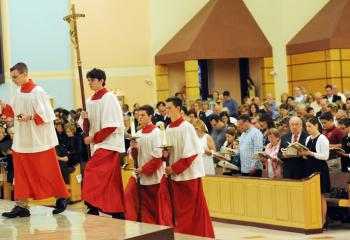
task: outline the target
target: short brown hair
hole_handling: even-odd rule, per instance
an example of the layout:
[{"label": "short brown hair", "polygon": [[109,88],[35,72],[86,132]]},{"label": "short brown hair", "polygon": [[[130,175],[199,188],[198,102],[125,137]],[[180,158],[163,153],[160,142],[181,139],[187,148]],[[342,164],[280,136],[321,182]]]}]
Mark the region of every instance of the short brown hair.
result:
[{"label": "short brown hair", "polygon": [[10,72],[15,71],[13,70],[17,70],[20,73],[28,73],[28,68],[26,64],[22,62],[20,62],[14,65],[14,66],[10,68]]},{"label": "short brown hair", "polygon": [[275,128],[271,128],[267,130],[266,134],[267,136],[272,135],[273,135],[277,138],[281,138],[281,135],[279,130]]},{"label": "short brown hair", "polygon": [[76,127],[74,123],[67,123],[66,125],[65,123],[64,130],[66,131],[68,128],[71,132],[72,130],[73,135],[77,134],[76,133]]},{"label": "short brown hair", "polygon": [[232,135],[235,139],[237,135],[237,132],[235,128],[231,127],[227,128],[227,129],[225,133],[226,134]]}]

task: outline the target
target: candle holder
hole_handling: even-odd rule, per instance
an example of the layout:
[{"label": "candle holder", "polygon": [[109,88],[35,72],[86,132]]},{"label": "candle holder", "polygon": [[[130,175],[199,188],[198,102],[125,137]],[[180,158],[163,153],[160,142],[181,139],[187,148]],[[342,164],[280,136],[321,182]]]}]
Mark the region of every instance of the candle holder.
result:
[{"label": "candle holder", "polygon": [[130,140],[136,140],[140,138],[139,136],[131,136],[126,139]]}]

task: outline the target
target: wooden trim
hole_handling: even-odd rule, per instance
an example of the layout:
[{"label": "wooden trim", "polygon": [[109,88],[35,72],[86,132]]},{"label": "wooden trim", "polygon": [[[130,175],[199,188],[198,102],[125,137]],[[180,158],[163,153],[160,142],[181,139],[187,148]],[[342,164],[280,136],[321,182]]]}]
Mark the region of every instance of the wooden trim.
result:
[{"label": "wooden trim", "polygon": [[292,80],[288,82],[297,82],[306,81],[321,80],[326,80],[327,82],[328,79],[339,78],[341,77],[334,77],[330,78],[318,78],[308,79],[304,79]]},{"label": "wooden trim", "polygon": [[146,234],[135,237],[126,238],[124,239],[131,240],[156,240],[154,239],[161,240],[174,240],[174,233],[173,228],[167,228],[169,229],[160,230],[156,232]]},{"label": "wooden trim", "polygon": [[323,231],[323,229],[305,229],[292,227],[280,226],[268,224],[261,223],[247,222],[248,221],[233,220],[218,218],[213,218],[212,216],[212,220],[217,222],[233,224],[256,227],[269,229],[276,230],[292,232],[301,233],[308,234],[306,235],[313,234],[322,233]]},{"label": "wooden trim", "polygon": [[332,62],[340,62],[343,60],[326,60],[324,61],[319,61],[311,62],[301,63],[286,65],[289,66],[293,66],[306,65],[311,64],[322,63],[327,62],[325,63]]},{"label": "wooden trim", "polygon": [[218,176],[216,175],[207,175],[204,177],[209,178],[213,177],[218,178],[216,177],[225,178],[244,178],[264,180],[271,181],[275,181],[292,182],[300,182],[307,181],[320,174],[319,172],[316,172],[305,178],[298,180],[300,179],[287,179],[283,178],[279,179],[274,178],[258,177],[242,176],[238,174],[238,175],[229,176],[223,175]]}]

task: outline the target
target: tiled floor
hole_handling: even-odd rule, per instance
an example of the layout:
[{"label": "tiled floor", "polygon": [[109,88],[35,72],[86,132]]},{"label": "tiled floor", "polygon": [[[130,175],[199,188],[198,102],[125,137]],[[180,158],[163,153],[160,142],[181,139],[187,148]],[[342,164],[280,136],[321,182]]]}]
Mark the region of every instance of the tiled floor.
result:
[{"label": "tiled floor", "polygon": [[[43,239],[47,240],[86,239],[123,239],[123,237],[139,231],[149,231],[153,228],[147,226],[143,228],[132,222],[123,222],[119,227],[111,226],[111,219],[104,217],[87,216],[82,213],[86,210],[82,203],[77,203],[69,206],[69,210],[57,216],[52,216],[50,208],[40,207],[32,207],[32,216],[29,218],[5,219],[0,216],[0,240],[5,239]],[[332,225],[330,230],[322,234],[308,235],[279,231],[229,224],[214,222],[214,227],[217,239],[225,239],[274,240],[306,240],[316,239],[321,240],[325,239],[344,240],[350,240],[350,225]],[[13,206],[12,202],[0,201],[0,212],[8,210]],[[189,240],[204,239],[176,234],[176,240]],[[95,226],[99,226],[101,232],[97,234]]]},{"label": "tiled floor", "polygon": [[[224,223],[214,222],[214,228],[217,239],[223,239],[232,240],[236,239],[259,240],[309,240],[313,239],[322,240],[330,239],[339,240],[350,240],[350,225],[332,224],[331,228],[327,231],[322,234],[317,234],[309,235],[280,231],[258,228],[239,225],[229,224]],[[70,205],[68,209],[75,211],[84,211],[84,205],[81,203],[75,203],[77,204]]]}]

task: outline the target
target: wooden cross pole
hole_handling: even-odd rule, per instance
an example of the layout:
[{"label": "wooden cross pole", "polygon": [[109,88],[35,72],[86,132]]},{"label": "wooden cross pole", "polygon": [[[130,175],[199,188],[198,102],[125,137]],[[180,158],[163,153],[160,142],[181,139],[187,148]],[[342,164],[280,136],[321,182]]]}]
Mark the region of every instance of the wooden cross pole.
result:
[{"label": "wooden cross pole", "polygon": [[[82,65],[82,61],[81,61],[79,44],[78,35],[77,24],[77,20],[82,17],[85,17],[85,14],[82,14],[76,13],[74,4],[71,4],[71,14],[64,17],[63,20],[68,22],[70,27],[70,36],[73,47],[74,47],[77,59],[77,63],[79,76],[80,88],[81,94],[82,108],[85,112],[86,110],[86,104],[84,86],[83,80]],[[85,136],[88,136],[89,132],[89,123],[88,119],[84,119],[83,130],[85,134]],[[91,156],[91,152],[89,146],[87,146],[87,150],[88,158],[92,157]]]},{"label": "wooden cross pole", "polygon": [[80,14],[76,13],[74,4],[71,4],[71,14],[64,17],[63,20],[68,22],[70,27],[70,35],[72,44],[75,50],[76,55],[77,59],[77,64],[78,68],[80,85],[82,105],[83,110],[86,111],[86,107],[85,96],[83,80],[82,68],[82,64],[80,55],[80,51],[78,37],[77,24],[77,20],[81,17],[85,17],[85,14]]}]

